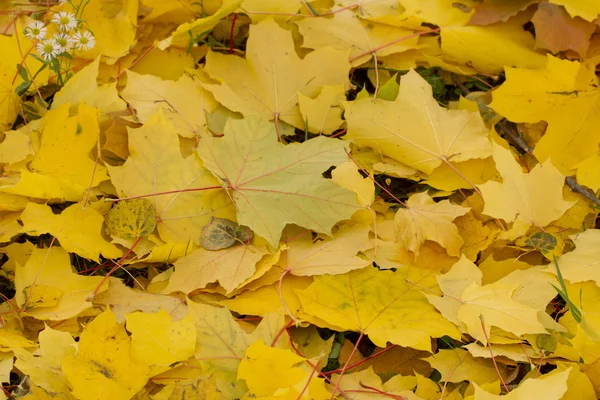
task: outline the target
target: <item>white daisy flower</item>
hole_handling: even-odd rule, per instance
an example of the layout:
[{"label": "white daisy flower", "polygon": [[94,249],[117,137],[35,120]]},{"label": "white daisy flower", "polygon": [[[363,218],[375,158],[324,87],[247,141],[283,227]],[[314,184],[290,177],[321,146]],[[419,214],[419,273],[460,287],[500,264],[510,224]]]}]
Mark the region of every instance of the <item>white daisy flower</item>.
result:
[{"label": "white daisy flower", "polygon": [[77,27],[78,22],[73,13],[69,13],[62,11],[55,14],[52,19],[52,22],[58,25],[61,31],[68,31]]},{"label": "white daisy flower", "polygon": [[74,45],[77,49],[81,49],[85,51],[92,49],[95,45],[95,38],[90,31],[84,30],[86,31],[81,31],[76,33],[73,37]]},{"label": "white daisy flower", "polygon": [[54,39],[47,39],[37,44],[37,51],[40,57],[42,57],[45,61],[49,61],[57,56],[61,51],[61,47],[56,43]]},{"label": "white daisy flower", "polygon": [[45,38],[46,32],[47,30],[43,22],[39,21],[36,21],[29,26],[25,28],[24,33],[27,38],[32,39],[36,39],[41,40]]},{"label": "white daisy flower", "polygon": [[65,33],[57,33],[53,38],[53,39],[60,47],[60,53],[67,52],[73,47],[74,43],[74,41],[72,37]]}]

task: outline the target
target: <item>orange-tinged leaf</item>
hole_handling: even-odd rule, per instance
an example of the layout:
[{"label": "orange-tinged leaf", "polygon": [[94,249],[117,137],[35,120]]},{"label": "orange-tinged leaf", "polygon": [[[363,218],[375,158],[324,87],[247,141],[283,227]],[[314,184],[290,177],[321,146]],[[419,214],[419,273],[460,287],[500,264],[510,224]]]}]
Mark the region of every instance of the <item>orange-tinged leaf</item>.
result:
[{"label": "orange-tinged leaf", "polygon": [[94,208],[88,206],[84,209],[81,202],[74,204],[63,210],[61,214],[55,215],[49,206],[41,204],[29,203],[21,215],[21,219],[23,223],[23,232],[31,235],[49,233],[56,237],[66,251],[73,252],[82,257],[98,261],[100,254],[108,258],[118,258],[122,253],[118,248],[104,239],[101,233],[104,219]]},{"label": "orange-tinged leaf", "polygon": [[494,145],[494,159],[496,166],[503,178],[503,183],[489,182],[479,186],[485,202],[484,214],[497,218],[501,218],[508,222],[521,221],[528,226],[533,225],[539,227],[547,226],[551,222],[561,217],[574,203],[563,200],[562,190],[564,183],[564,177],[549,160],[534,167],[529,174],[523,173],[520,166],[509,151],[498,145]]},{"label": "orange-tinged leaf", "polygon": [[595,29],[593,24],[578,17],[571,18],[563,8],[554,4],[548,3],[541,3],[532,19],[535,28],[536,36],[536,48],[548,49],[553,53],[557,53],[563,51],[572,50],[584,57],[588,50],[590,43],[590,38]]},{"label": "orange-tinged leaf", "polygon": [[449,200],[444,200],[436,203],[425,191],[411,196],[406,203],[406,208],[399,209],[394,219],[397,231],[397,240],[402,243],[411,251],[418,255],[420,246],[427,240],[435,241],[448,250],[448,255],[457,256],[464,242],[452,220],[469,212],[469,208],[451,204]]},{"label": "orange-tinged leaf", "polygon": [[160,110],[139,129],[129,129],[129,147],[131,155],[122,167],[109,167],[112,182],[122,196],[151,195],[158,192],[176,192],[171,194],[151,196],[147,196],[154,204],[159,218],[158,231],[164,242],[185,243],[192,242],[199,243],[202,226],[206,225],[213,216],[229,217],[231,211],[229,199],[220,189],[192,191],[177,193],[178,190],[215,187],[219,183],[202,165],[195,154],[183,158],[179,148],[179,139],[175,129]]},{"label": "orange-tinged leaf", "polygon": [[147,382],[149,370],[147,365],[135,361],[130,356],[131,343],[123,325],[117,323],[113,313],[108,309],[87,325],[80,337],[77,354],[63,357],[62,369],[73,389],[73,394],[80,400],[96,400],[109,398],[117,400],[127,400],[134,396]]},{"label": "orange-tinged leaf", "polygon": [[421,289],[428,289],[436,287],[433,275],[429,271],[425,271],[409,266],[404,266],[395,271],[380,271],[371,267],[335,276],[324,275],[315,277],[315,281],[308,289],[296,291],[305,312],[342,329],[363,332],[378,346],[385,347],[387,342],[424,350],[431,350],[431,337],[440,337],[446,335],[459,338],[457,329],[442,317],[428,302]]},{"label": "orange-tinged leaf", "polygon": [[440,164],[452,161],[462,161],[474,158],[485,158],[491,154],[491,146],[487,136],[487,131],[479,114],[463,110],[448,110],[440,106],[432,96],[431,86],[413,70],[402,77],[399,94],[394,102],[379,100],[374,101],[369,98],[344,103],[348,129],[347,138],[360,146],[371,147],[387,156],[427,174],[431,174]]},{"label": "orange-tinged leaf", "polygon": [[474,8],[475,12],[470,19],[469,24],[474,25],[489,25],[501,21],[506,22],[511,17],[515,15],[520,11],[525,10],[530,5],[539,1],[537,0],[513,0],[509,1],[501,0],[489,0],[475,4]]},{"label": "orange-tinged leaf", "polygon": [[322,173],[330,167],[347,161],[346,147],[343,142],[325,137],[319,137],[300,144],[285,145],[278,143],[274,125],[262,117],[255,116],[239,120],[228,120],[223,138],[206,137],[199,143],[198,152],[206,168],[212,172],[231,193],[236,207],[238,224],[247,226],[260,236],[266,239],[273,247],[277,247],[283,229],[289,222],[321,233],[331,234],[331,229],[335,223],[351,217],[354,212],[360,208],[354,193],[322,177]]},{"label": "orange-tinged leaf", "polygon": [[310,53],[302,59],[296,54],[291,34],[278,26],[276,22],[270,18],[250,27],[250,36],[247,43],[245,60],[233,55],[225,55],[210,51],[207,56],[206,71],[215,79],[221,82],[221,85],[206,84],[205,88],[210,91],[221,104],[234,111],[241,112],[245,116],[261,114],[267,119],[277,118],[301,129],[306,126],[298,108],[298,92],[310,97],[316,96],[323,85],[332,85],[343,84],[348,88],[348,73],[350,66],[347,59],[348,52],[325,48]]}]

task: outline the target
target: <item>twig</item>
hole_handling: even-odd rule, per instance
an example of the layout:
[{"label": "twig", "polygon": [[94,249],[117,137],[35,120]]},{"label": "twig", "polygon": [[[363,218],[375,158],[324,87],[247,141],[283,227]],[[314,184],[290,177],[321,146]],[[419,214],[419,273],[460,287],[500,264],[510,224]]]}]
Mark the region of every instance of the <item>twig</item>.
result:
[{"label": "twig", "polygon": [[487,343],[487,346],[489,350],[495,370],[503,386],[508,394],[509,390],[498,368],[498,366],[493,353],[491,343],[490,343],[488,335],[485,328],[484,316],[480,314],[481,325],[485,339]]}]

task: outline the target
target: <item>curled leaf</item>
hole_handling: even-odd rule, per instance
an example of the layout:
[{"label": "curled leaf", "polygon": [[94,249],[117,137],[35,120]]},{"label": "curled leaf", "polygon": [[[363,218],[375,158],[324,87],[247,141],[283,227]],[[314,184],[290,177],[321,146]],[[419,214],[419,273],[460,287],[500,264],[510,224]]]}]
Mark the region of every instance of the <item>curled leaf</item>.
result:
[{"label": "curled leaf", "polygon": [[247,227],[238,225],[238,224],[229,220],[221,218],[214,218],[203,228],[200,239],[201,245],[207,250],[218,250],[228,248],[232,246],[238,241],[243,243],[249,241],[253,235],[252,231]]},{"label": "curled leaf", "polygon": [[126,200],[118,202],[110,211],[106,218],[106,222],[110,235],[125,239],[135,239],[148,236],[155,230],[157,214],[152,202],[144,198]]}]

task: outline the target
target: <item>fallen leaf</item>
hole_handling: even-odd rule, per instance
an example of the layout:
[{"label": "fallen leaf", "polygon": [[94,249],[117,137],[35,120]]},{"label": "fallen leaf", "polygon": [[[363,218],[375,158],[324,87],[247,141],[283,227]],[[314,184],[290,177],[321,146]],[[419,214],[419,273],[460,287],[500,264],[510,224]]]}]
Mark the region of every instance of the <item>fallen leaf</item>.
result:
[{"label": "fallen leaf", "polygon": [[317,50],[300,59],[295,51],[291,34],[281,28],[270,18],[250,27],[250,36],[247,43],[245,59],[230,55],[225,55],[209,51],[205,68],[212,78],[218,80],[220,84],[205,84],[205,88],[210,91],[221,104],[234,111],[241,112],[244,116],[261,115],[268,119],[280,120],[304,130],[304,121],[298,108],[298,92],[312,98],[317,95],[323,85],[343,84],[348,87],[347,74],[350,66],[347,60],[348,52],[328,48]]},{"label": "fallen leaf", "polygon": [[78,399],[91,400],[109,397],[116,400],[129,399],[137,393],[147,382],[149,370],[147,364],[138,363],[132,359],[130,353],[131,343],[123,324],[118,324],[113,313],[108,309],[87,325],[80,337],[77,354],[63,357],[62,368],[65,376],[72,387],[73,393]]},{"label": "fallen leaf", "polygon": [[448,110],[439,106],[432,96],[431,86],[413,70],[402,78],[399,95],[394,102],[381,100],[363,99],[344,103],[348,129],[347,137],[359,146],[371,147],[387,156],[427,174],[431,174],[433,170],[443,163],[456,162],[476,158],[485,158],[491,154],[491,146],[487,138],[487,131],[478,113],[474,113],[463,110]]},{"label": "fallen leaf", "polygon": [[119,94],[135,109],[137,118],[142,122],[147,122],[159,109],[163,109],[163,114],[167,120],[173,124],[179,134],[184,137],[199,137],[207,123],[205,113],[214,111],[217,105],[212,95],[205,90],[199,76],[189,72],[184,74],[176,81],[166,80],[150,75],[143,75],[128,71],[126,88]]},{"label": "fallen leaf", "polygon": [[[282,231],[286,224],[291,223],[329,235],[334,224],[341,220],[350,218],[353,212],[360,208],[354,193],[322,177],[324,171],[347,160],[344,143],[333,139],[319,137],[300,144],[283,145],[277,142],[275,126],[262,117],[250,117],[240,121],[228,120],[224,138],[204,137],[198,148],[198,153],[206,168],[218,177],[224,187],[232,192],[232,199],[236,207],[238,224],[247,226],[258,235],[266,239],[273,247],[277,247]],[[295,208],[288,208],[291,201]],[[221,163],[222,159],[227,159],[228,163]]]},{"label": "fallen leaf", "polygon": [[509,150],[505,149],[498,145],[494,145],[494,159],[496,166],[503,178],[503,183],[493,182],[487,182],[479,187],[485,201],[484,214],[497,218],[502,218],[507,222],[520,221],[527,226],[545,227],[553,221],[561,217],[574,203],[565,201],[562,194],[562,188],[564,184],[564,176],[554,166],[550,160],[533,168],[529,174],[525,174]]},{"label": "fallen leaf", "polygon": [[457,329],[437,313],[419,289],[436,287],[432,274],[406,265],[396,271],[380,271],[374,268],[368,268],[335,276],[324,275],[315,277],[314,283],[306,289],[296,291],[305,312],[339,328],[365,333],[373,343],[384,348],[387,342],[422,350],[431,351],[431,337],[440,337],[446,335],[459,338]]},{"label": "fallen leaf", "polygon": [[49,206],[32,203],[29,203],[21,215],[23,226],[22,231],[31,235],[49,233],[56,237],[66,251],[77,253],[82,257],[98,261],[100,254],[108,258],[118,258],[123,253],[117,247],[107,241],[102,235],[102,225],[105,219],[92,207],[83,208],[82,203],[76,203],[63,210],[61,214],[54,214]]},{"label": "fallen leaf", "polygon": [[[228,217],[230,213],[230,204],[226,195],[219,190],[218,182],[202,165],[195,154],[183,158],[179,149],[179,140],[175,128],[159,111],[145,123],[143,127],[136,129],[129,129],[129,141],[130,157],[121,167],[108,167],[112,182],[122,196],[146,196],[154,203],[158,217],[158,231],[164,242],[185,243],[194,242],[199,244],[202,225],[206,225],[213,216]],[[170,192],[163,195],[154,195],[154,193]],[[196,191],[185,191],[194,188],[201,189]]]},{"label": "fallen leaf", "polygon": [[417,254],[421,245],[427,240],[435,241],[448,250],[448,255],[458,256],[464,242],[460,235],[457,227],[453,224],[453,220],[469,212],[469,208],[459,206],[451,204],[449,200],[444,200],[436,203],[425,191],[411,196],[406,203],[406,208],[399,209],[394,219],[397,231],[397,240],[405,245],[407,249]]},{"label": "fallen leaf", "polygon": [[[22,307],[26,306],[26,313],[40,320],[62,320],[77,316],[84,311],[92,307],[91,303],[85,300],[97,288],[103,278],[99,276],[95,277],[79,275],[73,272],[68,253],[62,247],[53,247],[48,249],[35,249],[26,264],[22,266],[17,264],[15,274],[16,303]],[[106,291],[106,285],[102,285],[97,292]]]}]

